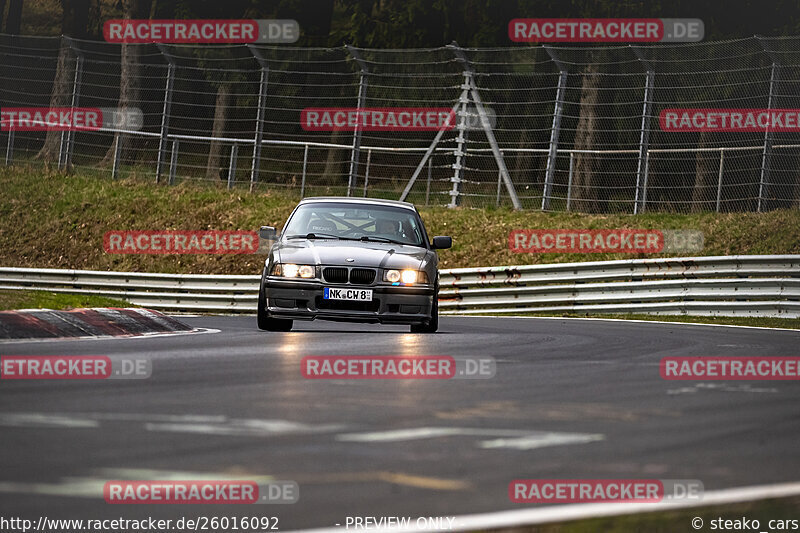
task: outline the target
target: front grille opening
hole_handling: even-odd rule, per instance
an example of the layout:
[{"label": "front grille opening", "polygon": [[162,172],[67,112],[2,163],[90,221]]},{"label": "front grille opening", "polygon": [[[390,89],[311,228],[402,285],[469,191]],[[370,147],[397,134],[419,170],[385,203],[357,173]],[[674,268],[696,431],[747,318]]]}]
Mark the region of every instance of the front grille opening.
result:
[{"label": "front grille opening", "polygon": [[347,283],[348,279],[348,269],[344,267],[327,267],[323,269],[323,276],[326,282],[333,283]]},{"label": "front grille opening", "polygon": [[376,271],[371,269],[357,268],[353,268],[350,272],[350,283],[355,284],[368,285],[373,283],[376,277]]}]

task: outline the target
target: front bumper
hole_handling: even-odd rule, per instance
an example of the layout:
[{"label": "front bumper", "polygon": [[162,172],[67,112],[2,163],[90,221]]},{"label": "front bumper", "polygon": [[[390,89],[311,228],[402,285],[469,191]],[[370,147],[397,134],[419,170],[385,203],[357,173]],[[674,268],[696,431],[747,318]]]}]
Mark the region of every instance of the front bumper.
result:
[{"label": "front bumper", "polygon": [[[323,283],[316,280],[303,281],[274,278],[267,278],[264,284],[266,299],[266,310],[269,316],[276,318],[308,320],[320,319],[339,321],[397,324],[418,324],[429,320],[435,291],[434,286],[409,286],[333,284]],[[357,302],[323,299],[323,287],[340,287],[354,289],[369,289],[373,291],[373,300],[369,302]]]}]

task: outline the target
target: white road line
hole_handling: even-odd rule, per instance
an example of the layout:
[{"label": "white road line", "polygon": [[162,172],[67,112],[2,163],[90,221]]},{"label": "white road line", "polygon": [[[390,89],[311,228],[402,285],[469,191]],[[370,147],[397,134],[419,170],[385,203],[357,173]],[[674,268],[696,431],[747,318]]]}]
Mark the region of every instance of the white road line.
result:
[{"label": "white road line", "polygon": [[55,342],[65,342],[93,340],[120,340],[149,339],[200,334],[218,333],[222,330],[211,328],[195,328],[190,331],[176,332],[156,332],[122,336],[109,335],[95,336],[66,337],[46,338],[20,339],[0,339],[0,345]]},{"label": "white road line", "polygon": [[501,437],[496,439],[481,441],[478,446],[485,449],[508,448],[522,450],[527,450],[550,446],[587,443],[605,439],[602,434],[591,434],[552,432],[529,430],[519,430],[452,427],[422,427],[398,430],[358,433],[341,434],[336,436],[336,441],[373,443],[382,442],[395,442],[456,436]]},{"label": "white road line", "polygon": [[522,316],[512,315],[508,316],[492,315],[441,315],[446,317],[473,318],[500,318],[504,319],[509,318],[518,319],[567,320],[607,321],[620,322],[641,323],[654,324],[663,324],[689,326],[722,327],[729,328],[760,329],[780,331],[790,331],[800,333],[800,329],[780,328],[757,326],[734,325],[706,323],[678,322],[650,320],[628,319],[597,318],[589,317],[576,317]]},{"label": "white road line", "polygon": [[230,419],[224,416],[210,415],[184,415],[121,413],[0,413],[0,426],[52,428],[100,428],[102,423],[125,422],[141,422],[146,431],[197,433],[209,435],[264,437],[274,435],[281,435],[336,432],[344,430],[347,426],[340,424],[310,424],[278,419]]},{"label": "white road line", "polygon": [[[682,508],[692,508],[732,504],[766,499],[790,497],[800,495],[800,481],[776,484],[742,487],[705,492],[702,500],[675,501],[668,503],[604,503],[572,504],[457,516],[454,521],[452,531],[469,531],[498,529],[527,526],[603,517],[637,514],[647,512],[669,511]],[[411,528],[399,528],[386,528],[360,529],[364,531],[377,532],[434,531],[433,529]],[[316,529],[300,530],[309,533],[342,533],[342,526]],[[692,530],[688,519],[685,530]]]}]

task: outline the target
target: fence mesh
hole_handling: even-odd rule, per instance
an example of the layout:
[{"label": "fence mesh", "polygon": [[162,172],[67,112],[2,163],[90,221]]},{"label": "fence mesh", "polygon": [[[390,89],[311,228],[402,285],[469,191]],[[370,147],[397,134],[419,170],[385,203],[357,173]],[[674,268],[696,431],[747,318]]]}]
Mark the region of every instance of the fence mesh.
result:
[{"label": "fence mesh", "polygon": [[[749,211],[800,207],[800,132],[668,132],[659,127],[659,112],[671,108],[800,109],[800,37],[760,38],[673,45],[588,47],[539,45],[510,48],[464,49],[453,46],[430,49],[383,50],[352,48],[306,48],[229,45],[125,45],[67,39],[0,35],[0,107],[135,107],[143,111],[143,127],[139,131],[0,132],[6,164],[46,163],[118,178],[136,176],[172,184],[191,179],[251,190],[290,189],[301,195],[338,194],[405,199],[422,205],[514,206],[526,209],[607,213],[657,211]],[[305,131],[300,124],[301,110],[310,107],[454,107],[465,98],[473,105],[475,92],[492,116],[491,128],[454,128],[439,135],[430,131]],[[507,170],[512,191],[505,185],[498,156]]]}]

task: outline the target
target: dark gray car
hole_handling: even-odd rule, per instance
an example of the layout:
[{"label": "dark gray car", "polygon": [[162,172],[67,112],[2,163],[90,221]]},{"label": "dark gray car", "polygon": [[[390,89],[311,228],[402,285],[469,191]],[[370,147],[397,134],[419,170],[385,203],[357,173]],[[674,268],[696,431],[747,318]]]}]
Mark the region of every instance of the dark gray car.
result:
[{"label": "dark gray car", "polygon": [[[289,331],[294,319],[307,320],[319,319],[374,323],[409,324],[413,333],[432,333],[438,329],[438,257],[435,250],[451,248],[451,237],[436,237],[430,242],[419,214],[413,204],[389,200],[319,197],[302,200],[291,214],[270,252],[262,275],[258,304],[258,327],[272,331]],[[261,227],[261,238],[275,238],[275,227]]]}]

